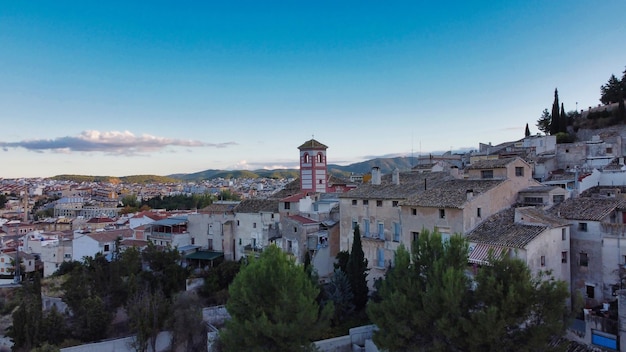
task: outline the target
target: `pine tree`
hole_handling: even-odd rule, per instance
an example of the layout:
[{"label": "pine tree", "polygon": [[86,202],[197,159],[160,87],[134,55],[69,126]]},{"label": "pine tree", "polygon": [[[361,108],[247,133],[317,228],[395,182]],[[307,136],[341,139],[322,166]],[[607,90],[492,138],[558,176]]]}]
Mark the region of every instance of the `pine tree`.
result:
[{"label": "pine tree", "polygon": [[558,91],[555,87],[554,99],[551,116],[550,133],[551,135],[555,135],[559,132],[560,126],[560,119],[559,104]]},{"label": "pine tree", "polygon": [[438,231],[431,232],[424,230],[413,244],[411,254],[402,247],[397,250],[394,267],[389,271],[381,284],[379,291],[380,301],[368,304],[368,316],[379,328],[372,338],[379,348],[392,351],[453,350],[453,346],[461,344],[462,332],[458,327],[459,320],[469,310],[468,293],[470,289],[470,281],[466,274],[468,245],[461,236],[455,235],[445,242]]},{"label": "pine tree", "polygon": [[544,109],[541,116],[537,121],[536,125],[538,129],[547,135],[550,134],[551,126],[551,116],[547,109]]},{"label": "pine tree", "polygon": [[624,83],[614,75],[611,76],[606,84],[601,86],[601,96],[600,101],[606,105],[619,102],[620,99],[622,99],[622,88]]},{"label": "pine tree", "polygon": [[369,291],[367,281],[368,262],[363,251],[359,227],[357,224],[354,229],[352,248],[350,254],[346,267],[346,275],[348,276],[354,297],[354,304],[356,309],[359,310],[363,309],[367,303]]},{"label": "pine tree", "polygon": [[320,311],[320,307],[316,300],[320,289],[313,284],[303,269],[276,246],[271,245],[256,259],[252,259],[248,265],[243,267],[230,286],[230,297],[226,306],[232,318],[220,333],[220,340],[225,351],[298,351],[311,346],[311,340],[319,335],[320,331],[327,328],[333,312],[332,304],[327,305]]},{"label": "pine tree", "polygon": [[531,134],[528,123],[527,122],[525,129],[525,137],[529,137]]},{"label": "pine tree", "polygon": [[373,340],[380,349],[392,351],[550,351],[550,338],[561,334],[566,326],[568,311],[565,302],[568,295],[567,284],[544,274],[533,276],[525,263],[515,258],[491,256],[489,264],[482,267],[472,280],[466,273],[468,249],[466,241],[459,235],[452,236],[449,241],[442,241],[440,233],[423,231],[414,243],[410,256],[403,246],[397,250],[394,265],[388,272],[379,289],[380,301],[371,301],[368,307],[368,316],[379,329],[374,333]]}]

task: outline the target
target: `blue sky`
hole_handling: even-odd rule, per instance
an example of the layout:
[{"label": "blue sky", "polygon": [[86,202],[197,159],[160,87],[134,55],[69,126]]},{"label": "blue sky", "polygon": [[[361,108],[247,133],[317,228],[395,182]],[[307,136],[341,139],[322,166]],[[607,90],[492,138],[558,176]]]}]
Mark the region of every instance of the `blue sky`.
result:
[{"label": "blue sky", "polygon": [[599,104],[600,88],[613,73],[620,77],[626,65],[626,48],[624,44],[626,1],[555,1],[513,0],[504,2],[482,1],[317,1],[313,2],[235,1],[154,1],[150,2],[20,1],[2,3],[0,18],[0,177],[44,177],[62,174],[113,175],[190,173],[208,169],[254,169],[298,166],[298,146],[312,137],[328,146],[329,163],[348,164],[379,156],[404,155],[463,149],[477,149],[479,142],[495,144],[522,138],[526,122],[536,134],[535,124],[543,109],[551,107],[555,86],[567,111]]}]

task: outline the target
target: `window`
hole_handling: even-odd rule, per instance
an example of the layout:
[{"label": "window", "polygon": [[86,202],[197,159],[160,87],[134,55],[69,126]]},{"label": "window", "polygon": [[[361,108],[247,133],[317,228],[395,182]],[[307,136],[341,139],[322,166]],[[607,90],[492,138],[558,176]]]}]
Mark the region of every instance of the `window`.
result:
[{"label": "window", "polygon": [[477,217],[480,217],[478,218],[482,217],[481,210],[481,208],[477,208]]},{"label": "window", "polygon": [[208,248],[209,250],[213,250],[213,239],[208,239]]},{"label": "window", "polygon": [[320,152],[318,155],[317,153],[317,163],[322,163],[323,161],[323,156]]},{"label": "window", "polygon": [[588,254],[584,252],[581,252],[580,255],[579,261],[579,265],[584,267],[588,267]]},{"label": "window", "polygon": [[515,175],[519,177],[522,176],[524,176],[524,171],[523,167],[515,167]]},{"label": "window", "polygon": [[355,199],[352,200],[352,205],[355,206],[357,205],[357,200]]},{"label": "window", "polygon": [[561,254],[561,262],[565,264],[568,262],[568,253],[567,251],[563,251]]},{"label": "window", "polygon": [[369,220],[364,220],[364,237],[368,237],[370,234],[370,224]]},{"label": "window", "polygon": [[442,231],[441,236],[442,243],[445,243],[450,241],[450,239],[451,235],[448,233],[443,233]]},{"label": "window", "polygon": [[377,266],[380,268],[384,268],[384,249],[382,248],[378,248],[377,251]]},{"label": "window", "polygon": [[378,231],[379,239],[383,240],[385,239],[384,230],[384,223],[380,222],[378,224]]},{"label": "window", "polygon": [[253,228],[257,228],[257,225],[255,221],[253,224]]},{"label": "window", "polygon": [[533,205],[543,204],[543,198],[541,197],[524,197],[524,203],[528,205],[528,204]]},{"label": "window", "polygon": [[395,242],[399,242],[400,240],[400,234],[401,232],[400,223],[396,223],[398,222],[394,223],[394,228],[393,241]]},{"label": "window", "polygon": [[606,154],[612,154],[612,149],[611,147],[607,147],[606,150]]},{"label": "window", "polygon": [[546,258],[545,256],[541,256],[541,266],[544,267],[546,266]]},{"label": "window", "polygon": [[364,200],[362,201],[364,206],[367,206],[369,204],[369,200]]},{"label": "window", "polygon": [[296,227],[293,228],[295,234],[296,233],[298,232],[298,228]]},{"label": "window", "polygon": [[626,255],[623,255],[622,258],[622,264],[625,264],[626,266]]},{"label": "window", "polygon": [[412,208],[411,210],[411,214],[414,216],[418,215],[417,214],[417,210],[416,208]]},{"label": "window", "polygon": [[240,222],[238,219],[237,221],[237,226],[241,225],[240,224]]},{"label": "window", "polygon": [[195,245],[195,239],[193,236],[191,239],[191,244],[194,245]]},{"label": "window", "polygon": [[587,230],[587,223],[584,223],[582,222],[578,224],[578,230],[584,232],[588,231]]},{"label": "window", "polygon": [[290,202],[285,202],[284,205],[284,209],[286,210],[290,210]]},{"label": "window", "polygon": [[493,178],[493,170],[481,170],[481,178],[485,179],[489,179]]},{"label": "window", "polygon": [[419,232],[411,232],[412,241],[417,241],[419,238]]},{"label": "window", "polygon": [[104,251],[107,252],[110,250],[110,246],[109,244],[105,244],[104,247]]},{"label": "window", "polygon": [[399,203],[398,201],[392,201],[392,207],[398,207]]},{"label": "window", "polygon": [[305,153],[303,157],[303,163],[308,163],[310,162],[309,158],[309,154],[307,153]]},{"label": "window", "polygon": [[323,182],[322,178],[321,180],[320,178],[318,181],[319,184],[322,184]]},{"label": "window", "polygon": [[563,241],[567,240],[567,233],[565,228],[562,228],[561,232],[562,238]]},{"label": "window", "polygon": [[563,202],[565,198],[564,195],[554,195],[553,198],[553,203],[557,204]]},{"label": "window", "polygon": [[586,285],[586,294],[587,298],[594,299],[595,297],[595,286],[591,285]]},{"label": "window", "polygon": [[441,219],[445,219],[445,209],[439,209],[439,218]]},{"label": "window", "polygon": [[383,201],[381,200],[377,200],[376,202],[376,206],[378,207],[382,207],[383,205]]}]

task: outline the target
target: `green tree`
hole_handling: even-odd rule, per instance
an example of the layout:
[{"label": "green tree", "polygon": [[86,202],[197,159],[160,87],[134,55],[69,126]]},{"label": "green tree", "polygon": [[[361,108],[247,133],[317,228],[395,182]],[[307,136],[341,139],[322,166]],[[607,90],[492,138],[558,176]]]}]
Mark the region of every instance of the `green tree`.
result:
[{"label": "green tree", "polygon": [[272,245],[263,252],[258,259],[251,259],[250,263],[243,267],[231,285],[227,308],[232,318],[220,333],[220,339],[225,351],[293,351],[310,349],[312,338],[319,335],[320,331],[327,328],[333,309],[332,305],[326,305],[321,311],[316,299],[320,291],[307,276],[303,269],[278,248]]},{"label": "green tree", "polygon": [[623,87],[623,82],[620,81],[615,75],[611,75],[611,76],[606,84],[601,86],[601,94],[600,101],[606,105],[619,102],[620,99],[623,99],[622,91]]},{"label": "green tree", "polygon": [[559,132],[567,133],[568,119],[568,118],[565,112],[563,103],[561,103],[560,117],[559,124]]},{"label": "green tree", "polygon": [[346,264],[346,270],[345,272],[348,278],[353,292],[355,309],[360,310],[364,308],[367,303],[369,291],[367,283],[368,260],[365,258],[362,246],[359,226],[355,225],[353,232],[353,242],[349,258]]},{"label": "green tree", "polygon": [[558,91],[555,87],[554,100],[552,108],[550,128],[550,135],[554,135],[558,133],[560,128],[560,119],[559,102]]},{"label": "green tree", "polygon": [[349,316],[353,313],[355,307],[353,301],[353,295],[349,280],[344,272],[338,269],[335,269],[334,274],[329,283],[325,287],[325,302],[332,302],[335,310],[333,318],[333,324],[337,325],[344,321]]},{"label": "green tree", "polygon": [[42,336],[41,331],[43,314],[42,311],[41,290],[40,277],[36,274],[32,283],[28,282],[24,283],[20,291],[21,298],[19,307],[13,312],[12,316],[13,324],[8,328],[7,335],[13,339],[13,351],[28,351],[37,346],[42,342]]},{"label": "green tree", "polygon": [[207,332],[203,321],[202,308],[202,304],[195,293],[182,292],[176,296],[173,304],[171,317],[168,323],[170,331],[172,331],[173,337],[172,344],[176,351],[180,351],[180,347],[184,347],[184,351],[198,351],[206,348],[207,342]]},{"label": "green tree", "polygon": [[541,116],[538,120],[536,124],[537,128],[545,134],[547,135],[550,134],[551,120],[551,116],[548,110],[544,109]]},{"label": "green tree", "polygon": [[372,301],[368,306],[368,316],[379,328],[372,338],[378,347],[391,351],[548,351],[550,338],[559,335],[564,331],[568,311],[566,307],[567,285],[543,274],[533,277],[523,261],[505,256],[490,255],[490,265],[482,266],[473,281],[467,273],[467,242],[458,234],[443,242],[439,233],[423,231],[414,243],[410,255],[403,246],[397,250],[394,265],[381,283],[378,294],[380,301]]},{"label": "green tree", "polygon": [[1,194],[0,195],[0,208],[4,208],[5,205],[8,200],[6,196],[7,195]]},{"label": "green tree", "polygon": [[103,300],[99,297],[94,295],[83,299],[77,312],[75,310],[75,323],[73,326],[73,330],[76,337],[83,341],[97,341],[106,338],[112,317]]},{"label": "green tree", "polygon": [[67,328],[66,319],[62,313],[58,311],[56,305],[53,306],[45,315],[44,319],[42,323],[42,340],[54,345],[58,346],[69,336],[69,332]]},{"label": "green tree", "polygon": [[148,350],[148,346],[152,347],[152,351],[156,351],[156,338],[158,334],[164,326],[169,313],[169,303],[161,290],[152,291],[148,286],[146,286],[134,295],[127,303],[126,309],[128,313],[130,329],[136,335],[132,346],[139,352],[143,352]]},{"label": "green tree", "polygon": [[525,137],[529,137],[531,134],[528,123],[526,123],[525,132]]},{"label": "green tree", "polygon": [[185,281],[188,276],[187,269],[183,268],[180,264],[182,257],[179,251],[175,248],[168,247],[163,249],[156,247],[152,242],[148,242],[148,246],[142,253],[143,260],[151,270],[141,272],[141,276],[145,282],[150,282],[152,290],[160,288],[168,299],[171,299],[175,293],[182,291],[185,287]]},{"label": "green tree", "polygon": [[464,350],[475,351],[548,351],[548,343],[552,337],[562,335],[565,330],[569,314],[565,302],[569,295],[566,282],[556,280],[547,273],[541,273],[534,277],[523,261],[505,256],[499,259],[490,261],[491,265],[483,267],[476,276],[477,288],[468,319],[463,319],[461,325],[467,334],[464,340],[467,344]]}]

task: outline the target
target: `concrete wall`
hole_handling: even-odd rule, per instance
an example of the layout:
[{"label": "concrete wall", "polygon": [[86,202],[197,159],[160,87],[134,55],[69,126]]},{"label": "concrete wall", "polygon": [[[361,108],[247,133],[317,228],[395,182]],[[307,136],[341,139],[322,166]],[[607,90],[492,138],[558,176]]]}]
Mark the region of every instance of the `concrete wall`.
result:
[{"label": "concrete wall", "polygon": [[[127,338],[109,340],[60,349],[61,352],[132,352],[137,350],[130,346],[132,346],[135,337],[125,337]],[[167,332],[161,332],[157,337],[156,352],[164,352],[169,351],[172,338],[171,333]],[[153,352],[149,346],[148,351]]]},{"label": "concrete wall", "polygon": [[[603,279],[602,232],[599,222],[591,221],[580,221],[581,222],[586,222],[588,231],[580,231],[578,227],[579,221],[574,221],[569,221],[572,225],[570,229],[571,237],[571,258],[572,294],[579,292],[583,298],[586,298],[586,285],[595,285],[595,298],[587,301],[588,305],[595,305],[605,300],[603,293]],[[588,259],[588,267],[580,266],[580,255],[581,251],[587,253]]]}]

